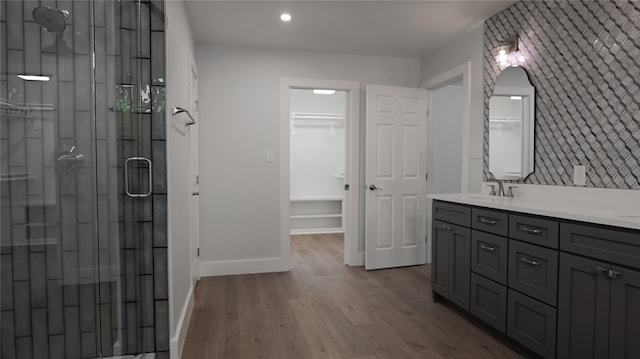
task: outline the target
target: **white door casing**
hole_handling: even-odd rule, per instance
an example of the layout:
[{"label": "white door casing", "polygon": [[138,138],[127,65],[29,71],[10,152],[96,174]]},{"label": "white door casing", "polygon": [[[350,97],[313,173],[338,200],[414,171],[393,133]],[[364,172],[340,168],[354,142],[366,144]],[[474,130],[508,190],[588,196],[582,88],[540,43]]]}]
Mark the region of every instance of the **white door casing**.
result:
[{"label": "white door casing", "polygon": [[365,269],[377,269],[422,264],[426,262],[426,154],[427,142],[426,119],[428,99],[428,92],[424,89],[368,85],[366,91],[366,194]]},{"label": "white door casing", "polygon": [[193,58],[189,68],[189,112],[196,120],[196,124],[190,125],[187,129],[189,138],[190,154],[190,176],[192,184],[191,198],[189,206],[189,211],[190,245],[191,249],[190,252],[192,260],[191,266],[192,280],[194,285],[200,277],[199,239],[199,179],[198,132],[199,127],[197,114],[198,108],[198,77]]}]

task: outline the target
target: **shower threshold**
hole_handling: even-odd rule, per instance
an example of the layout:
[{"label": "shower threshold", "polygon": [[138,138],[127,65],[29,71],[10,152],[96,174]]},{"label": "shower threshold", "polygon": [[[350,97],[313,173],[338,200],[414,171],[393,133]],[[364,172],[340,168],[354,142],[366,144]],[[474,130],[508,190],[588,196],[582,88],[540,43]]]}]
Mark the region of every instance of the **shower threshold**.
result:
[{"label": "shower threshold", "polygon": [[[156,357],[155,353],[143,353],[145,354],[117,356],[100,358],[103,359],[155,359]],[[97,359],[101,359],[99,358],[94,358]]]}]

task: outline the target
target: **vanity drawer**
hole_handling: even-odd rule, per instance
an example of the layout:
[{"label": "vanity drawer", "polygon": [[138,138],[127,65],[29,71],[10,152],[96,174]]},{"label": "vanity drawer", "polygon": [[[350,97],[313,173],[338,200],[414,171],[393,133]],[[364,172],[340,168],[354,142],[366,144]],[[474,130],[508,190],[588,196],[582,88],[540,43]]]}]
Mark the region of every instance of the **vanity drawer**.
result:
[{"label": "vanity drawer", "polygon": [[556,333],[557,313],[556,309],[533,299],[527,296],[509,289],[508,293],[507,324],[507,335],[543,357],[546,358],[555,358],[556,342]]},{"label": "vanity drawer", "polygon": [[432,215],[434,219],[440,220],[446,222],[456,224],[467,227],[470,227],[471,215],[471,208],[467,206],[461,205],[438,201],[433,201],[433,211]]},{"label": "vanity drawer", "polygon": [[557,305],[557,292],[558,252],[557,251],[513,240],[510,240],[509,247],[509,260],[508,283],[509,287],[531,296],[553,306]]},{"label": "vanity drawer", "polygon": [[495,281],[506,285],[507,281],[508,240],[507,238],[473,230],[471,237],[471,251],[472,255],[471,264],[471,269],[475,272]]},{"label": "vanity drawer", "polygon": [[569,223],[562,223],[560,227],[560,248],[564,251],[584,255],[590,257],[636,268],[640,268],[640,231],[635,230],[615,229],[597,226]]},{"label": "vanity drawer", "polygon": [[503,236],[508,236],[509,231],[508,222],[508,213],[493,210],[473,208],[471,214],[472,218],[471,223],[472,228]]},{"label": "vanity drawer", "polygon": [[524,216],[511,214],[509,220],[509,237],[523,241],[552,248],[558,248],[558,230],[559,226],[558,222],[537,217]]},{"label": "vanity drawer", "polygon": [[470,312],[476,317],[503,333],[505,333],[506,329],[507,299],[507,288],[504,286],[478,275],[471,273],[471,295]]}]

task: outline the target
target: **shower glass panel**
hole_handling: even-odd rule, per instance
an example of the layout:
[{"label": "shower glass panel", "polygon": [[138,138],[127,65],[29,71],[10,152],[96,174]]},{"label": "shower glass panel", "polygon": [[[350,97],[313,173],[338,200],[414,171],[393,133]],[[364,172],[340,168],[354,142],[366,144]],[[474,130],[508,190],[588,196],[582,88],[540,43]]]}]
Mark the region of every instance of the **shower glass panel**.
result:
[{"label": "shower glass panel", "polygon": [[1,0],[0,5],[0,322],[0,358],[5,359],[51,358],[55,359],[124,358],[168,358],[168,301],[166,227],[166,192],[164,114],[164,1],[114,0]]}]

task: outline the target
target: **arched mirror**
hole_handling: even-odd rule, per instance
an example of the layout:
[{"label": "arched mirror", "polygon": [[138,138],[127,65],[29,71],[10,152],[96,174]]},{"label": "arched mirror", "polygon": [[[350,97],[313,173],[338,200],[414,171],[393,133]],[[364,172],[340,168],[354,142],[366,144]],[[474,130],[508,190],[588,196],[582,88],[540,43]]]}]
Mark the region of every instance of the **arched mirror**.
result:
[{"label": "arched mirror", "polygon": [[526,178],[534,169],[534,133],[535,123],[534,112],[535,90],[531,84],[525,71],[522,67],[507,67],[501,72],[496,81],[494,90],[489,102],[489,170],[496,179],[509,180],[516,180]]}]

